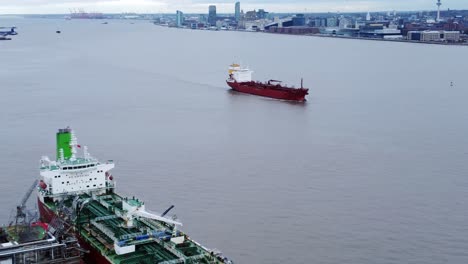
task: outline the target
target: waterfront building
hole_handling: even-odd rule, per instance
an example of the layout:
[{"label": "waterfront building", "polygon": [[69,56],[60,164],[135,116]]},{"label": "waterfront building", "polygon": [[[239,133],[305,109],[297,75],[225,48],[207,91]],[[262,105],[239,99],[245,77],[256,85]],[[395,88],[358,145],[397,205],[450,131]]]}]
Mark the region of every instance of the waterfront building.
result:
[{"label": "waterfront building", "polygon": [[256,10],[252,10],[254,11],[248,11],[246,12],[244,17],[246,21],[247,20],[250,21],[257,20],[258,18]]},{"label": "waterfront building", "polygon": [[421,41],[440,41],[441,39],[441,32],[439,31],[425,31],[421,33]]},{"label": "waterfront building", "polygon": [[198,17],[198,21],[201,23],[206,23],[207,21],[207,16],[203,14],[200,14]]},{"label": "waterfront building", "polygon": [[306,20],[304,14],[298,14],[292,18],[292,20],[293,26],[305,26],[305,22]]},{"label": "waterfront building", "polygon": [[215,5],[211,5],[209,6],[208,23],[211,25],[215,25],[216,23],[217,18],[216,7]]},{"label": "waterfront building", "polygon": [[[314,27],[301,26],[283,27],[282,27],[273,26],[268,28],[268,32],[272,33],[287,34],[299,35],[312,34],[316,34],[320,33],[319,29]],[[266,31],[266,26],[265,29]]]},{"label": "waterfront building", "polygon": [[343,18],[345,17],[341,18],[340,17],[339,24],[339,28],[342,29],[348,28],[351,24],[351,21],[347,18]]},{"label": "waterfront building", "polygon": [[453,31],[433,30],[428,30],[424,31],[409,31],[407,34],[407,39],[409,40],[418,41],[429,42],[438,41],[456,42],[460,41],[460,32],[458,31]]},{"label": "waterfront building", "polygon": [[336,17],[330,17],[328,18],[327,18],[326,22],[326,26],[329,27],[337,27],[338,25],[338,21]]},{"label": "waterfront building", "polygon": [[458,31],[444,31],[444,37],[445,41],[452,42],[459,42],[460,40],[460,32]]},{"label": "waterfront building", "polygon": [[315,18],[315,26],[318,27],[326,27],[327,25],[327,20],[326,18],[322,18],[318,17],[319,18]]},{"label": "waterfront building", "polygon": [[240,2],[236,2],[235,5],[235,20],[238,22],[240,19],[241,15]]},{"label": "waterfront building", "polygon": [[266,19],[268,14],[268,12],[267,12],[263,9],[259,9],[257,13],[257,18],[260,19]]},{"label": "waterfront building", "polygon": [[183,16],[183,12],[182,12],[178,10],[176,12],[176,27],[181,27],[183,26],[184,18]]}]

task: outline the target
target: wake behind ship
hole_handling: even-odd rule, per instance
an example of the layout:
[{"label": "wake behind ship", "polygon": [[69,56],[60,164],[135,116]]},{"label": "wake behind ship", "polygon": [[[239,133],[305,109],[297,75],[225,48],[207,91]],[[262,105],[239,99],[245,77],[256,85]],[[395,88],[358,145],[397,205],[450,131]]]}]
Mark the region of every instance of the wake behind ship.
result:
[{"label": "wake behind ship", "polygon": [[178,228],[183,225],[174,217],[166,217],[172,206],[162,214],[157,214],[146,210],[145,203],[135,197],[124,197],[115,192],[115,180],[109,171],[115,167],[113,160],[101,163],[89,154],[87,147],[83,147],[83,157],[77,157],[77,150],[81,148],[71,128],[60,129],[57,135],[57,161],[52,161],[47,157],[42,157],[40,172],[41,177],[38,188],[38,203],[41,220],[49,224],[50,231],[57,236],[66,232],[74,232],[82,247],[91,253],[84,256],[87,263],[114,263],[119,264],[142,263],[233,263],[218,251],[211,250],[194,241]]},{"label": "wake behind ship", "polygon": [[288,87],[281,84],[281,81],[274,80],[270,80],[265,83],[254,81],[252,81],[252,71],[246,68],[241,67],[239,64],[232,64],[229,68],[229,77],[226,82],[232,89],[239,92],[251,94],[266,97],[284,100],[293,101],[297,101],[302,102],[306,101],[305,97],[308,93],[308,89],[302,87],[302,80],[301,83],[301,88]]}]

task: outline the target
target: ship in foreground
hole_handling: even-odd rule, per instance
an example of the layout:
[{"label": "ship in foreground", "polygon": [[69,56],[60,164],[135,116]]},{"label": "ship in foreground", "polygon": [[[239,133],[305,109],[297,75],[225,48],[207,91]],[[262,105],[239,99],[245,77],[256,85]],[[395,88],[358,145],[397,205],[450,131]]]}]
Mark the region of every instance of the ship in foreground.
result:
[{"label": "ship in foreground", "polygon": [[87,147],[83,147],[83,156],[78,158],[77,151],[82,148],[78,143],[74,133],[70,128],[59,130],[56,136],[57,144],[57,161],[52,161],[46,157],[41,158],[40,178],[38,189],[38,204],[41,220],[49,225],[50,233],[59,233],[73,232],[83,248],[89,251],[84,257],[85,263],[114,263],[119,264],[142,263],[233,263],[218,251],[208,249],[192,239],[186,234],[178,229],[182,225],[175,216],[169,218],[165,216],[173,205],[162,214],[153,213],[146,210],[145,203],[135,197],[124,197],[115,192],[116,181],[109,171],[114,168],[114,161],[100,162],[89,154]]},{"label": "ship in foreground", "polygon": [[302,80],[301,81],[301,88],[288,87],[284,85],[282,85],[281,81],[274,80],[270,80],[265,83],[256,81],[252,81],[252,73],[254,72],[249,69],[241,67],[239,64],[232,64],[229,68],[229,77],[226,82],[234,91],[245,93],[266,97],[284,100],[302,102],[306,101],[305,97],[308,93],[308,89],[303,87]]}]

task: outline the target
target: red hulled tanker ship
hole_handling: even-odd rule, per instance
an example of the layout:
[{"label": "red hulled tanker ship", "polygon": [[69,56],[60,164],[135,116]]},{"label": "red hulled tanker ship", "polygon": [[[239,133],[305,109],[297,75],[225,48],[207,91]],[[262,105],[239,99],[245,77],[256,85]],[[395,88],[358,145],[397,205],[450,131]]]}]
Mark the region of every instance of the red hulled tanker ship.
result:
[{"label": "red hulled tanker ship", "polygon": [[239,64],[232,64],[229,68],[229,77],[226,82],[234,91],[245,93],[266,97],[284,100],[293,101],[297,101],[302,102],[306,101],[305,97],[308,93],[308,89],[302,87],[302,80],[301,83],[301,88],[288,87],[281,84],[281,81],[274,80],[270,80],[264,83],[256,81],[252,81],[252,71],[246,68],[242,68]]}]

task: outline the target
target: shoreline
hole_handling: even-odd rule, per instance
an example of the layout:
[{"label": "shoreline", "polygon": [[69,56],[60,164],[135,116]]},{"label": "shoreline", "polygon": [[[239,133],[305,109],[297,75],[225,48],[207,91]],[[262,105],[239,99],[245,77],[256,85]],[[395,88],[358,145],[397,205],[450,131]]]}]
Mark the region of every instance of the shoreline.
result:
[{"label": "shoreline", "polygon": [[410,40],[400,39],[386,39],[374,38],[354,37],[334,35],[316,34],[293,34],[279,33],[264,31],[258,31],[236,30],[218,30],[202,29],[180,28],[167,26],[163,25],[155,24],[157,26],[178,29],[193,30],[216,31],[228,31],[252,33],[262,33],[275,35],[298,36],[308,37],[331,38],[345,39],[360,40],[381,41],[386,42],[395,42],[404,43],[423,44],[438,45],[451,46],[462,46],[468,47],[468,43],[459,43],[437,42],[427,42]]},{"label": "shoreline", "polygon": [[[458,43],[436,42],[427,42],[410,40],[398,39],[390,39],[368,38],[358,37],[336,36],[331,35],[315,34],[307,34],[301,36],[305,36],[317,37],[328,38],[335,38],[344,39],[365,40],[375,41],[392,42],[406,43],[423,44],[438,45],[453,46],[468,46],[468,43]],[[279,34],[281,35],[294,35],[292,34]],[[273,34],[277,34],[279,33],[270,33]]]}]

